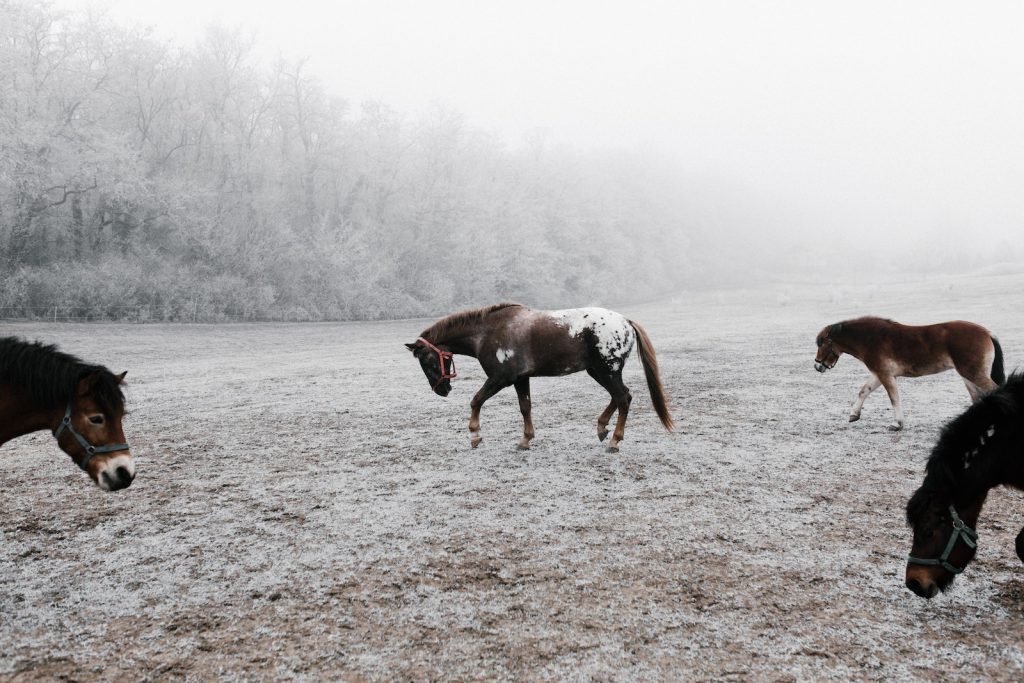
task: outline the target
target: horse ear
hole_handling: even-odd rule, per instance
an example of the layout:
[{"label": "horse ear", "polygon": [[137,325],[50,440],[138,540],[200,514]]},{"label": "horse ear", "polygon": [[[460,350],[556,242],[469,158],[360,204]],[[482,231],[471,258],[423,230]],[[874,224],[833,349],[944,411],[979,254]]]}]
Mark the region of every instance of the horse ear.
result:
[{"label": "horse ear", "polygon": [[406,348],[412,352],[415,352],[417,348],[417,344],[415,343],[405,343]]},{"label": "horse ear", "polygon": [[115,376],[118,385],[122,384],[127,373],[127,371],[123,371],[123,372]]}]

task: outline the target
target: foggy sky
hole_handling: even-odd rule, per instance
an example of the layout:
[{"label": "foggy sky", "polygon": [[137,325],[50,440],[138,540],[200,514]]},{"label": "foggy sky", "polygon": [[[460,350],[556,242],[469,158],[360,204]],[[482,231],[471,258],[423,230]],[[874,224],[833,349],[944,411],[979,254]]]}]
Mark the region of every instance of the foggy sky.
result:
[{"label": "foggy sky", "polygon": [[[642,2],[459,2],[452,0],[386,0],[371,2],[192,0],[158,3],[113,0],[105,5],[118,22],[152,25],[157,34],[190,45],[212,21],[253,32],[263,56],[309,57],[308,68],[332,91],[356,104],[375,98],[411,115],[441,103],[464,114],[468,123],[497,132],[513,148],[538,131],[550,145],[641,150],[681,171],[680,192],[705,198],[696,214],[708,223],[737,221],[754,240],[783,236],[793,244],[870,246],[873,250],[917,249],[930,241],[959,243],[983,250],[1024,243],[1024,5],[1014,2]],[[57,7],[82,8],[95,2],[59,0]]]}]

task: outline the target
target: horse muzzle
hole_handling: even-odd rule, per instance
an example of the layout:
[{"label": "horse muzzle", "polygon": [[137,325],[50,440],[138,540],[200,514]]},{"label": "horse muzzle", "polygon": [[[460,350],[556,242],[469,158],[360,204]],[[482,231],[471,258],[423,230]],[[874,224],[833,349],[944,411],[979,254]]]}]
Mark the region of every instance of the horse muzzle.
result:
[{"label": "horse muzzle", "polygon": [[830,368],[822,362],[815,361],[814,366],[816,370],[820,373],[824,373]]},{"label": "horse muzzle", "polygon": [[105,491],[114,491],[126,488],[130,486],[135,476],[135,467],[130,452],[122,452],[107,458],[100,464],[97,470],[95,481],[98,487]]},{"label": "horse muzzle", "polygon": [[911,578],[907,578],[905,583],[907,588],[917,595],[926,599],[930,599],[939,593],[939,587],[935,582],[928,579]]}]

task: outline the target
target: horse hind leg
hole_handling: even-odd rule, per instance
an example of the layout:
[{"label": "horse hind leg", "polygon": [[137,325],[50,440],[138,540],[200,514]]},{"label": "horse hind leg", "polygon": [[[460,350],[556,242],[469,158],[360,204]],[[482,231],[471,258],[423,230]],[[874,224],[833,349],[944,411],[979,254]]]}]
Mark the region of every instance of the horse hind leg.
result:
[{"label": "horse hind leg", "polygon": [[976,402],[980,399],[983,392],[976,383],[966,378],[963,378],[964,383],[970,395],[972,402]]},{"label": "horse hind leg", "polygon": [[953,366],[964,382],[973,402],[977,402],[985,393],[997,389],[998,385],[990,376],[989,369],[992,365],[992,355],[985,353],[965,358],[962,355],[952,357]]},{"label": "horse hind leg", "polygon": [[618,412],[618,416],[614,432],[607,448],[608,452],[613,453],[618,452],[620,443],[624,437],[624,432],[632,397],[628,389],[622,381],[620,372],[609,377],[609,389]]},{"label": "horse hind leg", "polygon": [[632,399],[631,393],[624,386],[625,392],[617,398],[618,419],[610,442],[607,449],[608,452],[613,453],[618,452],[620,443],[624,437],[624,433],[626,421]]},{"label": "horse hind leg", "polygon": [[894,422],[888,427],[892,431],[899,431],[903,429],[904,423],[904,417],[900,397],[894,377],[890,375],[879,376],[880,383],[885,387],[891,402],[894,413]]},{"label": "horse hind leg", "polygon": [[529,378],[525,377],[516,381],[514,384],[518,396],[520,408],[524,422],[524,429],[523,436],[518,445],[518,450],[529,450],[531,440],[535,437],[535,432],[532,420],[531,408],[532,408],[529,383]]},{"label": "horse hind leg", "polygon": [[957,368],[971,397],[972,403],[980,400],[983,395],[998,388],[998,384],[982,371],[969,374],[962,372]]},{"label": "horse hind leg", "polygon": [[615,399],[612,399],[604,411],[600,415],[597,420],[597,434],[599,441],[603,442],[607,437],[609,432],[607,428],[608,424],[618,405]]},{"label": "horse hind leg", "polygon": [[597,420],[597,435],[600,442],[604,442],[608,435],[609,431],[607,427],[618,406],[618,400],[617,402],[609,374],[596,372],[593,368],[588,368],[587,371],[590,376],[604,388],[607,390],[612,397],[609,403],[605,409],[599,416]]}]

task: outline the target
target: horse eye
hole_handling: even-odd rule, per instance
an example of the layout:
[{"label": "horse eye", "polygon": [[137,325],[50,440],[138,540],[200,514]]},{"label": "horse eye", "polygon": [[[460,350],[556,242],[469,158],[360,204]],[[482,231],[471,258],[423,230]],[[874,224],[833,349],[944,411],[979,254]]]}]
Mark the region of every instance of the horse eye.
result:
[{"label": "horse eye", "polygon": [[104,417],[100,415],[96,415],[98,416],[93,416],[89,417],[89,422],[96,425],[100,425],[104,423]]}]

